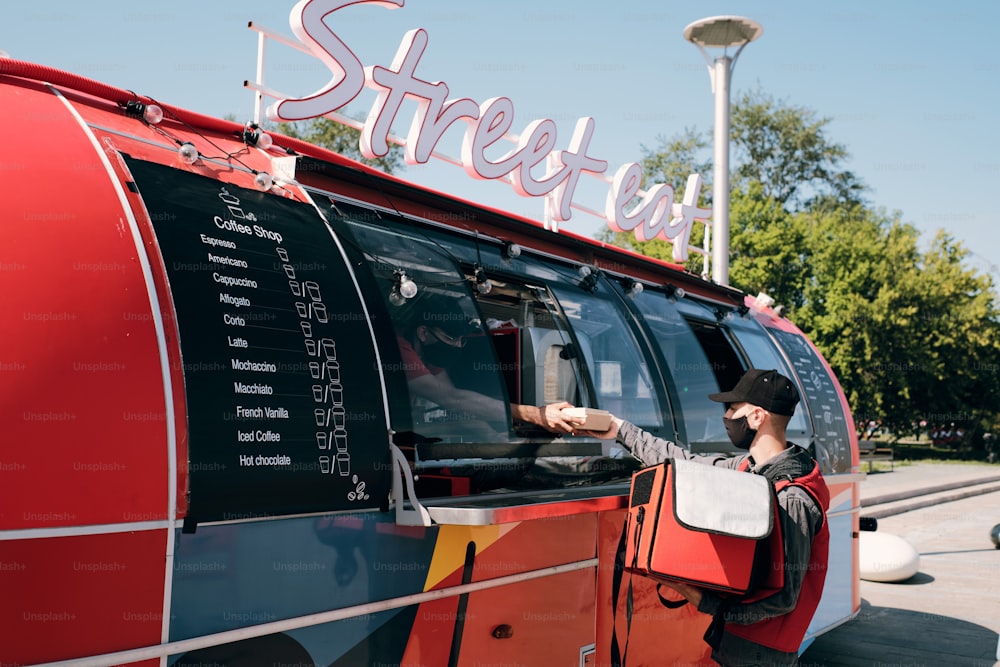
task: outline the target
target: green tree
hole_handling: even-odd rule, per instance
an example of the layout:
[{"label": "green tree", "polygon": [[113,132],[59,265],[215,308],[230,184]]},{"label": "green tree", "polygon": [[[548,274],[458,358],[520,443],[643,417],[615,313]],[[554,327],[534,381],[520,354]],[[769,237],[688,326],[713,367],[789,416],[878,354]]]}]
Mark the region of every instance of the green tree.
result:
[{"label": "green tree", "polygon": [[926,335],[915,341],[921,306],[918,237],[916,229],[897,220],[859,207],[846,210],[828,210],[818,214],[805,214],[811,274],[803,289],[803,302],[791,317],[811,338],[837,373],[859,422],[874,418],[896,422],[907,422],[918,410],[913,403],[913,386],[920,383],[918,369],[924,368]]},{"label": "green tree", "polygon": [[894,216],[860,207],[805,215],[811,275],[803,290],[803,302],[792,318],[808,334],[837,373],[858,422],[877,419],[903,433],[916,421],[961,423],[965,428],[992,421],[1000,395],[1000,315],[991,278],[966,267],[967,251],[946,233],[940,231],[926,251],[919,251],[919,231]]},{"label": "green tree", "polygon": [[922,297],[918,318],[920,325],[917,335],[925,335],[930,344],[925,363],[924,381],[914,389],[913,397],[925,410],[929,421],[946,421],[982,423],[993,429],[992,420],[1000,403],[1000,316],[992,277],[966,267],[969,252],[948,233],[939,231],[922,257],[918,289]]},{"label": "green tree", "polygon": [[731,109],[731,140],[735,155],[732,188],[745,190],[750,183],[760,184],[765,196],[780,202],[790,210],[809,209],[815,201],[831,198],[849,205],[861,202],[865,188],[853,173],[840,167],[850,155],[843,145],[831,142],[825,131],[831,120],[817,117],[811,109],[790,106],[758,91],[753,93],[743,93]]},{"label": "green tree", "polygon": [[[796,244],[781,251],[782,258],[793,261],[789,264],[764,251],[779,249],[776,241],[795,224],[783,213],[826,207],[851,207],[862,204],[866,188],[853,173],[841,167],[849,156],[845,147],[830,141],[826,134],[830,119],[820,119],[810,110],[791,106],[758,92],[741,94],[731,110],[731,143],[734,156],[731,181],[730,242],[731,249],[730,280],[732,285],[753,292],[766,289],[777,290],[776,298],[789,305],[799,305],[802,295],[792,293],[792,281],[806,277],[802,264],[805,254],[798,243],[802,238],[800,231],[784,241]],[[710,205],[712,188],[709,134],[688,128],[680,135],[670,139],[659,137],[656,149],[642,148],[645,183],[667,183],[682,193],[688,174],[703,174],[702,202]],[[663,241],[637,242],[631,232],[617,233],[607,230],[599,236],[602,240],[662,259],[671,259],[671,245]],[[704,261],[700,255],[691,257],[685,266],[690,272],[703,273]],[[698,224],[691,237],[692,245],[703,246],[704,229]],[[744,220],[737,209],[741,196],[749,207]],[[779,265],[783,274],[764,281],[763,276]],[[769,238],[744,239],[744,232]],[[765,209],[774,216],[769,220],[760,216]]]},{"label": "green tree", "polygon": [[730,219],[737,222],[731,231],[730,248],[731,263],[730,282],[751,293],[764,292],[788,308],[800,307],[804,301],[803,287],[812,276],[807,239],[807,222],[805,217],[788,213],[776,199],[766,196],[760,184],[750,183],[745,191],[733,192],[730,203]]}]

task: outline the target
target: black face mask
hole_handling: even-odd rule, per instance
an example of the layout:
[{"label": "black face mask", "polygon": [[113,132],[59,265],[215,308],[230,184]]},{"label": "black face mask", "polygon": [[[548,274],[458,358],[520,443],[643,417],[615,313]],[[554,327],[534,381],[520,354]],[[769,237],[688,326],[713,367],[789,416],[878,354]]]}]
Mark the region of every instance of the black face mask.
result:
[{"label": "black face mask", "polygon": [[421,357],[425,363],[441,368],[447,368],[454,359],[457,351],[457,349],[440,342],[435,342],[430,344],[425,343],[422,348]]},{"label": "black face mask", "polygon": [[743,450],[748,450],[757,433],[757,429],[751,429],[748,424],[747,416],[745,415],[737,419],[723,418],[724,426],[731,441],[736,448]]}]

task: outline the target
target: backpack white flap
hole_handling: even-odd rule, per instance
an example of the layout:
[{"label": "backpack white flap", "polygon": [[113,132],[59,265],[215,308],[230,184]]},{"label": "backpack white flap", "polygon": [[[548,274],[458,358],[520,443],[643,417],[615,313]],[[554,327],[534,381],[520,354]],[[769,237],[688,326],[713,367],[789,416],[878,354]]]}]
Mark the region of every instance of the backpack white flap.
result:
[{"label": "backpack white flap", "polygon": [[672,491],[675,517],[679,523],[692,530],[752,539],[762,539],[771,533],[774,515],[773,504],[774,495],[770,482],[762,476],[682,459],[672,461],[674,482]]}]

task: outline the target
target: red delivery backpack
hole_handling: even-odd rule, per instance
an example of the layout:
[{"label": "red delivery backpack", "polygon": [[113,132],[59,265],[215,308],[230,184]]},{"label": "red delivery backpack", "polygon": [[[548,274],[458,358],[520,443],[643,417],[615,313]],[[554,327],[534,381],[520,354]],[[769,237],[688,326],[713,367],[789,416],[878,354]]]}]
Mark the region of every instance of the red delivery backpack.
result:
[{"label": "red delivery backpack", "polygon": [[[782,534],[775,489],[767,478],[741,471],[676,458],[636,472],[631,481],[629,510],[618,547],[612,584],[613,620],[616,616],[623,575],[629,574],[626,598],[626,634],[631,628],[632,592],[631,575],[639,575],[659,581],[675,581],[715,590],[733,596],[720,609],[705,633],[705,641],[715,647],[720,639],[729,604],[763,599],[784,586],[784,558]],[[624,666],[628,647],[627,633],[624,647],[619,646],[617,632],[613,630],[611,640],[612,667]],[[659,594],[661,603],[669,609],[685,605],[687,600],[669,600]]]},{"label": "red delivery backpack", "polygon": [[678,459],[634,473],[631,485],[629,511],[626,528],[624,571],[661,580],[676,581],[741,596],[763,589],[773,591],[783,586],[783,550],[775,491],[770,481],[763,477],[732,469]]}]

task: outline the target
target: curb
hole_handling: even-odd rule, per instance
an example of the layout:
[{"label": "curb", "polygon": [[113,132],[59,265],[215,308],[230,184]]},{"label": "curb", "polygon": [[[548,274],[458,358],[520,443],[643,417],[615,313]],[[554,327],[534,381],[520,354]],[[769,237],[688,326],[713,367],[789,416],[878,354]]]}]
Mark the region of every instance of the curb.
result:
[{"label": "curb", "polygon": [[937,493],[994,482],[1000,482],[1000,474],[980,478],[956,482],[885,494],[868,498],[862,500],[862,506],[872,506]]},{"label": "curb", "polygon": [[[1000,478],[972,482],[976,487],[954,494],[932,498],[926,498],[895,507],[880,509],[874,509],[870,512],[863,512],[866,507],[862,506],[863,518],[883,518],[922,508],[995,492],[1000,492],[1000,484],[989,485],[990,482],[996,481]],[[918,497],[962,487],[968,487],[971,483],[963,483],[956,485],[944,485],[949,488],[933,488],[920,491],[886,495],[879,497],[880,503],[873,503],[869,500],[870,506]]]}]

